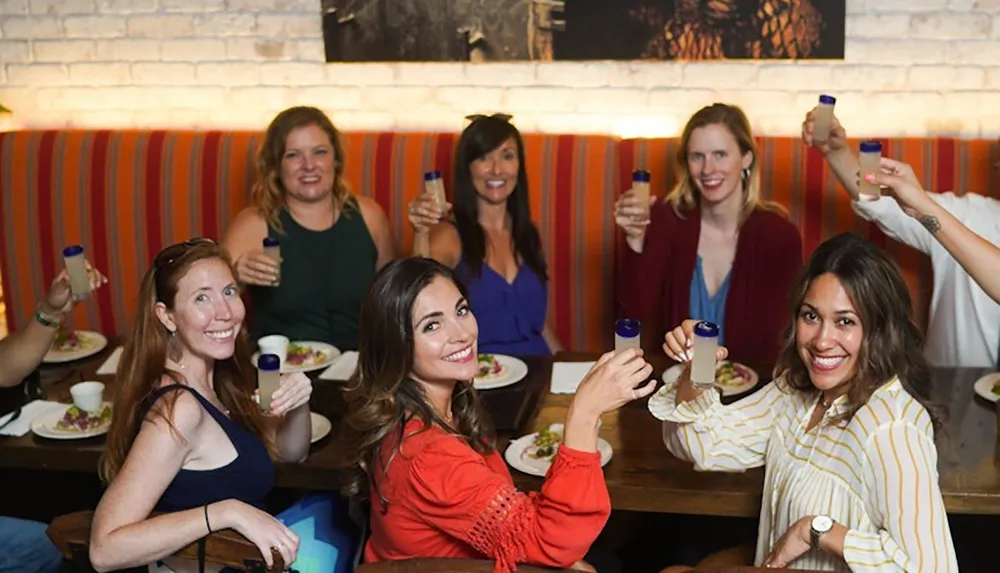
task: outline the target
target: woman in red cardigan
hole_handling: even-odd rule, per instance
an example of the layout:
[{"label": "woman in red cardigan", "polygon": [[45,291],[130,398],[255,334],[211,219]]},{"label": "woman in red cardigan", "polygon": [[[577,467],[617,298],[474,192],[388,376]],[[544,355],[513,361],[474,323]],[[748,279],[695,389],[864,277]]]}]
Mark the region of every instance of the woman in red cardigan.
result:
[{"label": "woman in red cardigan", "polygon": [[653,324],[644,330],[655,333],[660,341],[669,327],[689,318],[712,321],[720,326],[720,343],[728,347],[731,359],[756,365],[773,365],[781,346],[782,323],[789,289],[803,258],[799,232],[777,206],[761,200],[758,153],[748,120],[739,107],[717,103],[695,112],[685,127],[677,154],[679,182],[664,202],[651,199],[648,205],[630,189],[615,205],[615,223],[624,230],[627,244],[618,271],[617,294],[621,315]]},{"label": "woman in red cardigan", "polygon": [[371,535],[364,552],[366,562],[424,557],[496,559],[496,571],[506,573],[519,563],[561,567],[589,567],[580,562],[610,516],[610,502],[597,450],[598,416],[651,393],[655,380],[637,388],[652,372],[639,349],[603,355],[582,382],[568,410],[563,437],[540,493],[528,495],[518,491],[495,445],[495,434],[471,381],[478,373],[477,350],[478,327],[462,287],[455,279],[452,270],[428,258],[401,259],[387,265],[376,276],[361,306],[358,367],[346,391],[347,413],[341,428],[347,459],[346,495],[366,495],[371,501]]}]

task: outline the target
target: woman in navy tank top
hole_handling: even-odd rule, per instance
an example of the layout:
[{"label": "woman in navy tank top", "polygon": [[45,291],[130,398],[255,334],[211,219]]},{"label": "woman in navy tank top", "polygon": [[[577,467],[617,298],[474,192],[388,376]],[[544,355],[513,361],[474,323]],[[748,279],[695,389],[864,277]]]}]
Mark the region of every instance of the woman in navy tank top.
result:
[{"label": "woman in navy tank top", "polygon": [[520,133],[505,114],[472,117],[472,121],[460,136],[456,151],[454,171],[454,220],[444,220],[449,204],[437,205],[428,191],[418,196],[410,206],[410,220],[417,232],[429,234],[427,251],[414,254],[433,258],[454,270],[467,289],[470,303],[480,325],[478,347],[480,352],[515,355],[547,355],[563,349],[547,321],[548,270],[542,249],[539,231],[531,219],[524,148]]},{"label": "woman in navy tank top", "polygon": [[[210,239],[194,239],[162,250],[142,280],[139,311],[121,357],[110,431],[100,466],[101,477],[109,485],[94,515],[89,556],[95,569],[101,571],[154,564],[213,531],[232,527],[255,544],[270,565],[272,547],[278,550],[287,564],[294,561],[300,540],[286,525],[263,510],[263,502],[274,482],[273,458],[295,462],[307,457],[310,441],[310,380],[302,374],[285,375],[274,395],[268,417],[252,399],[257,380],[243,323],[245,314],[229,256]],[[193,562],[168,558],[164,564],[177,571],[197,567]],[[169,512],[150,519],[152,511]]]}]

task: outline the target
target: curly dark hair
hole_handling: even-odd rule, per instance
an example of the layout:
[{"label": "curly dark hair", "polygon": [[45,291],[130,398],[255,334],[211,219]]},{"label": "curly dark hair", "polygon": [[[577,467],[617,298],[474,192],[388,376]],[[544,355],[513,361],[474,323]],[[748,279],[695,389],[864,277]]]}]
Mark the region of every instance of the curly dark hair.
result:
[{"label": "curly dark hair", "polygon": [[[443,421],[429,403],[421,385],[412,379],[414,347],[413,307],[419,295],[434,279],[441,277],[453,282],[464,297],[468,294],[451,269],[431,259],[423,258],[404,258],[389,263],[376,275],[361,305],[358,366],[345,391],[347,412],[339,427],[343,458],[340,464],[345,470],[342,492],[347,496],[357,495],[379,500],[384,511],[389,502],[379,493],[375,478],[377,472],[385,473],[407,436],[402,435],[406,424],[413,419],[423,422],[422,433],[435,424],[464,440],[474,450],[483,454],[495,451],[496,436],[491,422],[471,381],[458,381],[452,399],[453,428]],[[393,447],[386,464],[382,464],[382,447],[388,438]],[[368,487],[374,487],[376,491],[371,495]]]},{"label": "curly dark hair", "polygon": [[812,383],[808,371],[799,354],[796,342],[798,316],[807,293],[814,280],[827,273],[834,275],[847,293],[859,316],[863,330],[863,339],[855,370],[846,382],[849,409],[832,423],[846,423],[865,405],[876,390],[897,376],[906,391],[927,410],[936,431],[941,428],[943,415],[939,407],[930,401],[930,369],[921,351],[923,334],[912,318],[912,305],[908,289],[896,265],[885,252],[869,241],[848,233],[843,233],[827,240],[817,248],[801,271],[791,292],[789,312],[790,323],[784,334],[784,346],[774,372],[784,373],[786,384],[792,389],[809,393],[818,392]]}]

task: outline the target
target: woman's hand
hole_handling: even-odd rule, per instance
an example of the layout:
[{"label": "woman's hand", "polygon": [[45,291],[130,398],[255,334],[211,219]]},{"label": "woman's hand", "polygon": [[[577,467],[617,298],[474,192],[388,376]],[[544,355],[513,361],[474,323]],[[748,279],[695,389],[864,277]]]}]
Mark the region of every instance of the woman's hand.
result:
[{"label": "woman's hand", "polygon": [[417,232],[426,232],[432,227],[438,224],[442,220],[452,207],[450,203],[439,204],[434,198],[432,194],[425,191],[416,197],[409,205],[409,220]]},{"label": "woman's hand", "polygon": [[893,159],[882,157],[880,167],[880,173],[866,175],[867,182],[879,185],[889,190],[889,194],[893,196],[906,214],[917,219],[924,214],[928,205],[934,202],[923,189],[910,165]]},{"label": "woman's hand", "polygon": [[278,286],[280,277],[280,268],[278,264],[261,250],[251,250],[240,256],[236,263],[237,278],[240,283],[261,286]]},{"label": "woman's hand", "polygon": [[809,146],[817,149],[824,155],[843,150],[847,148],[847,138],[846,131],[835,116],[832,117],[831,124],[830,135],[827,141],[819,142],[815,141],[813,137],[815,125],[815,108],[807,113],[806,117],[802,124],[802,139],[805,144]]},{"label": "woman's hand", "polygon": [[[679,363],[686,363],[691,362],[694,336],[694,327],[701,321],[693,319],[687,319],[678,326],[666,334],[663,346],[663,349],[667,356]],[[716,353],[716,360],[723,360],[727,358],[728,354],[728,349],[723,346],[718,346]]]},{"label": "woman's hand", "polygon": [[629,402],[650,395],[655,388],[657,380],[651,380],[642,387],[636,388],[639,384],[648,379],[652,371],[652,366],[643,359],[643,351],[639,349],[627,349],[617,352],[608,352],[598,360],[581,382],[573,399],[573,406],[598,415],[615,410]]},{"label": "woman's hand", "polygon": [[774,545],[763,563],[765,568],[785,568],[811,549],[811,515],[797,520]]},{"label": "woman's hand", "polygon": [[655,196],[650,197],[648,204],[636,195],[633,190],[629,188],[618,200],[614,206],[615,224],[624,231],[626,236],[631,241],[641,241],[645,236],[646,228],[650,223],[650,208],[656,200]]},{"label": "woman's hand", "polygon": [[209,519],[214,531],[226,528],[215,524],[210,520],[217,507],[223,515],[223,525],[236,530],[254,544],[259,549],[269,569],[273,564],[272,548],[277,550],[281,555],[286,568],[295,561],[299,544],[299,537],[290,529],[273,516],[241,501],[228,500],[208,506]]},{"label": "woman's hand", "polygon": [[313,389],[311,378],[300,372],[281,375],[279,388],[273,393],[269,411],[271,416],[282,416],[308,403]]}]

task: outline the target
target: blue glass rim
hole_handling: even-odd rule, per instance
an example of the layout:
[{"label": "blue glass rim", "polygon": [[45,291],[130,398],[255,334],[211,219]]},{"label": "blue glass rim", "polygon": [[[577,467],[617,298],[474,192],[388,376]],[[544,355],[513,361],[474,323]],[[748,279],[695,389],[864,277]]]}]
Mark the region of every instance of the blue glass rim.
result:
[{"label": "blue glass rim", "polygon": [[616,320],[615,325],[615,334],[624,338],[631,338],[639,336],[640,328],[640,321],[636,319],[626,318]]},{"label": "blue glass rim", "polygon": [[717,338],[719,334],[719,329],[717,325],[711,322],[705,321],[699,321],[694,328],[694,335],[703,338]]},{"label": "blue glass rim", "polygon": [[860,153],[873,153],[882,151],[882,144],[878,141],[864,141],[860,143]]},{"label": "blue glass rim", "polygon": [[834,105],[836,102],[836,98],[832,96],[826,95],[819,95],[819,101],[821,104]]},{"label": "blue glass rim", "polygon": [[435,170],[433,171],[429,171],[424,174],[424,181],[431,181],[437,179],[441,179],[442,175],[440,171]]},{"label": "blue glass rim", "polygon": [[71,245],[64,248],[62,252],[64,257],[70,257],[77,256],[83,254],[84,250],[81,245]]},{"label": "blue glass rim", "polygon": [[263,354],[258,357],[258,369],[266,371],[276,371],[280,369],[280,356],[273,354]]},{"label": "blue glass rim", "polygon": [[263,245],[265,248],[269,247],[273,247],[280,246],[280,242],[277,238],[267,237],[263,239]]},{"label": "blue glass rim", "polygon": [[650,182],[650,175],[649,171],[643,170],[634,170],[632,173],[632,180],[635,182]]}]

